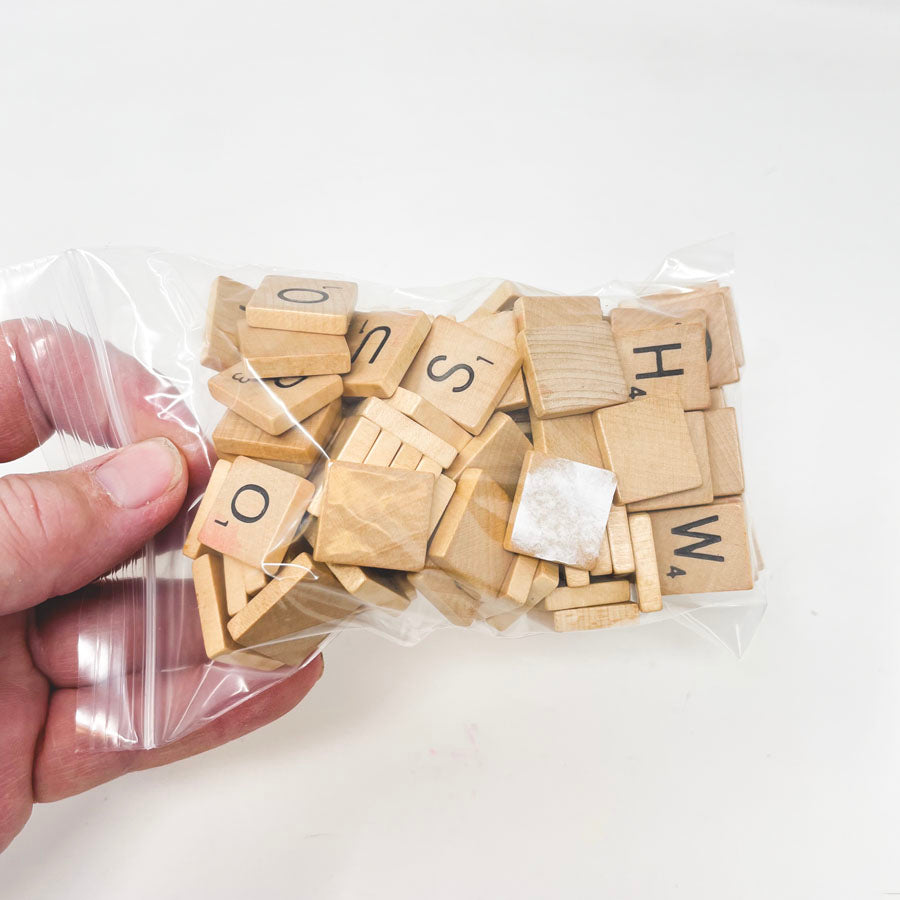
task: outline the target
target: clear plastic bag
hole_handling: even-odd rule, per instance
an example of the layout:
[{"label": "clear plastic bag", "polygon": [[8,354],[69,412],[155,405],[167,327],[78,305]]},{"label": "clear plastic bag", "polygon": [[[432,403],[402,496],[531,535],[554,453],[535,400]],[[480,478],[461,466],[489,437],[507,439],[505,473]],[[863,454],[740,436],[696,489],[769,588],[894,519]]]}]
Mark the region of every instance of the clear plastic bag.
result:
[{"label": "clear plastic bag", "polygon": [[[188,457],[191,481],[183,512],[136,557],[125,562],[96,585],[107,602],[84,604],[78,647],[79,679],[88,687],[75,716],[96,748],[149,748],[175,741],[246,701],[295,670],[289,664],[267,671],[244,664],[280,656],[297,665],[345,629],[368,629],[401,644],[415,644],[437,628],[466,626],[507,638],[554,631],[551,615],[529,603],[511,606],[434,566],[434,581],[391,575],[387,582],[373,569],[335,562],[334,570],[313,561],[307,529],[319,521],[287,504],[277,541],[285,553],[256,563],[270,578],[265,589],[280,583],[307,585],[288,605],[288,619],[304,627],[285,633],[284,620],[254,619],[240,644],[209,661],[192,576],[192,560],[181,553],[217,457],[210,440],[225,411],[206,388],[214,369],[242,359],[240,353],[221,359],[233,337],[207,327],[207,300],[212,282],[221,275],[255,288],[267,274],[333,280],[336,276],[249,266],[227,266],[165,252],[140,249],[109,249],[68,253],[0,271],[0,317],[6,342],[22,363],[33,408],[47,469],[63,469],[140,438],[161,434],[173,440]],[[679,312],[659,299],[713,284],[729,285],[732,273],[730,242],[716,241],[675,253],[643,284],[611,283],[583,293],[598,298],[605,314],[620,306],[677,316]],[[750,590],[666,596],[663,609],[635,619],[641,625],[672,618],[742,654],[765,610],[765,574],[750,530],[754,586]],[[357,310],[414,311],[464,321],[504,284],[497,279],[478,279],[442,287],[402,289],[358,281]],[[308,418],[289,418],[292,432],[314,449],[315,466],[288,464],[278,485],[292,494],[301,476],[330,491],[330,509],[342,510],[339,488],[324,476],[342,419],[336,413],[330,426],[311,436]],[[409,550],[406,532],[391,533],[390,504],[382,504],[384,517],[365,550],[369,554]],[[489,500],[477,506],[492,537],[506,528]],[[426,478],[402,480],[407,501],[398,521],[423,499],[415,493]],[[359,483],[354,461],[341,463],[352,499]],[[514,283],[510,289],[523,296],[557,293]],[[738,383],[724,386],[725,403],[738,407]],[[423,465],[421,448],[412,446],[406,470]],[[373,497],[392,488],[389,480],[370,489]],[[343,421],[356,415],[344,398]],[[484,424],[470,423],[468,438]],[[529,428],[519,412],[521,431]]]}]

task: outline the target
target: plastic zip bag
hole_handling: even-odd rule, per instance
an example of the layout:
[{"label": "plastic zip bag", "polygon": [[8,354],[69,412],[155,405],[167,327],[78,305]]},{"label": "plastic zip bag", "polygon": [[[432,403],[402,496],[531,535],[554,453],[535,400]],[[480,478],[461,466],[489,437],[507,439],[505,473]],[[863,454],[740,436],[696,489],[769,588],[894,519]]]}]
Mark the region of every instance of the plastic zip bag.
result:
[{"label": "plastic zip bag", "polygon": [[[225,412],[206,389],[213,372],[200,361],[222,366],[238,358],[211,360],[206,296],[219,275],[255,288],[267,274],[335,280],[334,276],[250,266],[229,267],[171,253],[128,248],[70,252],[0,271],[0,309],[4,338],[27,375],[26,396],[33,397],[35,431],[45,438],[41,449],[47,469],[66,468],[155,433],[171,438],[185,453],[190,466],[190,489],[183,512],[136,557],[128,560],[93,586],[82,608],[78,650],[79,680],[89,688],[76,712],[78,727],[92,735],[93,748],[150,748],[176,740],[243,703],[293,671],[289,664],[269,671],[245,666],[244,648],[258,658],[281,656],[296,664],[344,630],[363,627],[401,644],[414,644],[437,628],[466,626],[507,638],[554,631],[548,612],[491,604],[496,597],[436,571],[440,583],[428,584],[429,599],[405,580],[384,585],[376,570],[349,565],[343,577],[369,579],[354,592],[313,559],[313,544],[303,542],[311,517],[287,518],[284,559],[267,566],[268,587],[285,579],[315,584],[289,612],[301,615],[302,629],[273,637],[271,615],[254,617],[245,640],[215,662],[208,659],[189,560],[181,552],[217,456],[209,441]],[[751,590],[666,596],[663,609],[637,618],[641,625],[672,618],[742,654],[758,625],[765,607],[765,578],[751,530],[750,548],[755,584]],[[731,247],[724,240],[673,253],[647,282],[637,285],[613,283],[583,293],[599,298],[604,314],[624,305],[668,314],[655,299],[717,282],[726,286],[732,277]],[[479,279],[436,288],[401,289],[359,281],[357,310],[415,310],[464,322],[502,284],[496,279]],[[292,431],[314,447],[316,462],[306,473],[324,491],[329,440],[334,448],[336,425],[319,441],[295,418]],[[556,293],[514,283],[513,291],[530,296]],[[738,384],[725,386],[725,403],[738,406]],[[473,596],[471,608],[460,613],[460,590]],[[455,599],[448,605],[442,601],[443,580]],[[300,477],[294,470],[282,481],[292,488]],[[404,546],[404,533],[383,546]],[[352,463],[340,463],[353,484]],[[476,508],[490,517],[489,502]],[[413,446],[409,462],[423,455]],[[304,648],[286,656],[287,646]],[[335,487],[332,508],[340,508]],[[377,554],[380,535],[369,549]]]}]

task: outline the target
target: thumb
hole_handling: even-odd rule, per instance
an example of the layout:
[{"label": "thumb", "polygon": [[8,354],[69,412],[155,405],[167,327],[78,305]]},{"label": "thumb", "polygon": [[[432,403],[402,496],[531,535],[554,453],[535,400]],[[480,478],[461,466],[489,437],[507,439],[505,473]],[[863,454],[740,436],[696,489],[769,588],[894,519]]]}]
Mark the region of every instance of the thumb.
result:
[{"label": "thumb", "polygon": [[90,582],[136,552],[153,535],[172,519],[184,500],[188,478],[182,456],[172,442],[161,438],[134,444],[83,465],[61,472],[0,478],[0,615],[30,607],[48,598],[70,592]]}]

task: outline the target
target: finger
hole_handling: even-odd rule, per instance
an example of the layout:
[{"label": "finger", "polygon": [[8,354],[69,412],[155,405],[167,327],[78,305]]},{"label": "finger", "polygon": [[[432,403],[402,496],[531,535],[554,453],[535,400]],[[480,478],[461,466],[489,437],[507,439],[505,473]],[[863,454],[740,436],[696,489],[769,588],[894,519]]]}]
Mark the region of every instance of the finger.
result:
[{"label": "finger", "polygon": [[31,451],[56,430],[71,434],[100,447],[117,447],[156,436],[166,437],[179,447],[186,458],[191,481],[199,483],[208,477],[210,465],[209,452],[196,421],[174,385],[162,381],[141,363],[111,345],[94,341],[59,323],[39,318],[0,322],[0,417],[12,424],[0,437],[0,462],[17,458]]},{"label": "finger", "polygon": [[[323,666],[320,655],[293,674],[274,683],[260,694],[247,700],[180,740],[156,749],[112,751],[96,749],[91,735],[76,726],[76,713],[81,707],[89,705],[87,688],[57,691],[52,694],[45,731],[35,758],[34,779],[35,801],[46,802],[71,796],[131,771],[146,769],[176,761],[216,747],[252,731],[282,716],[302,700],[322,674]],[[179,696],[183,704],[197,692],[198,670],[167,673],[171,683],[167,689]]]},{"label": "finger", "polygon": [[161,438],[135,444],[64,472],[0,478],[0,615],[27,608],[53,596],[71,593],[134,554],[146,541],[176,515],[185,497],[187,478],[182,456],[171,442]]}]

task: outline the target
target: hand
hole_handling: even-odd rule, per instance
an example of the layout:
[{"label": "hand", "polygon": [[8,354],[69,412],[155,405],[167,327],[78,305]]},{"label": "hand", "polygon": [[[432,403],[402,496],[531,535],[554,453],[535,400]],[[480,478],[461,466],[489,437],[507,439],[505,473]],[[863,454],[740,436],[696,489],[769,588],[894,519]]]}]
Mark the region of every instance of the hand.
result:
[{"label": "hand", "polygon": [[[137,442],[66,471],[0,478],[0,850],[4,849],[28,820],[33,804],[73,795],[125,773],[168,763],[222,744],[279,717],[299,702],[323,673],[321,658],[270,686],[265,691],[182,738],[157,749],[103,750],[76,718],[76,711],[88,708],[92,688],[79,661],[79,639],[91,634],[102,639],[111,622],[125,628],[126,582],[89,583],[131,556],[180,512],[189,489],[200,490],[209,472],[209,456],[190,415],[171,390],[133,359],[109,347],[110,372],[120,403],[116,421],[109,414],[89,342],[50,323],[33,320],[0,324],[0,464],[29,453],[57,429],[104,447],[116,446],[116,429],[124,428]],[[188,666],[182,658],[171,677],[192,688],[208,665],[197,646]]]}]

